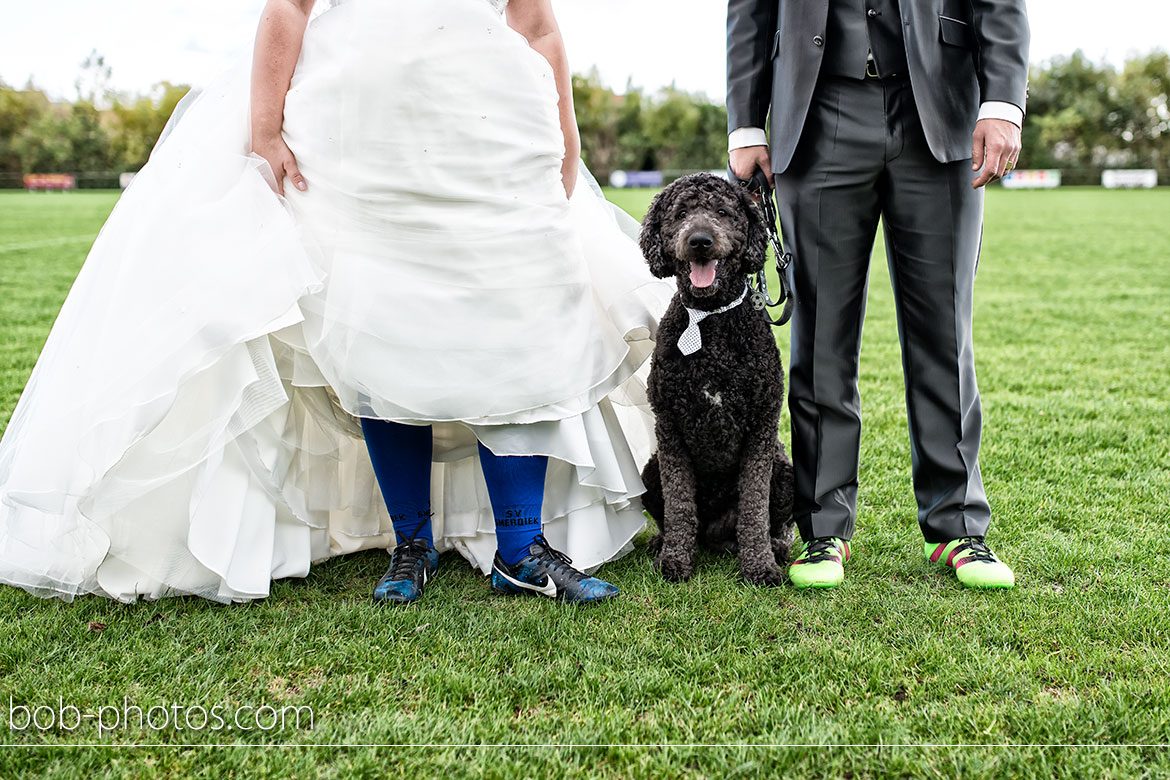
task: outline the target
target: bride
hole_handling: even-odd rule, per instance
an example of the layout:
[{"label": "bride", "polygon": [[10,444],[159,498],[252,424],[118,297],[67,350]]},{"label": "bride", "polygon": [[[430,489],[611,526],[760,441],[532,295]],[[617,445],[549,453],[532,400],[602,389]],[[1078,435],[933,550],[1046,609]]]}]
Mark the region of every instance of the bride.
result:
[{"label": "bride", "polygon": [[274,578],[307,576],[311,562],[362,549],[390,548],[390,567],[373,591],[376,603],[413,602],[435,572],[439,551],[456,549],[502,593],[537,593],[575,602],[611,598],[618,589],[583,572],[623,553],[642,526],[639,469],[650,451],[652,424],[640,374],[671,289],[649,275],[630,234],[637,226],[608,205],[587,172],[580,173],[568,67],[548,0],[464,0],[335,0],[314,10],[312,0],[268,0],[252,60],[181,103],[146,165],[110,215],[68,297],[0,443],[0,581],[64,600],[89,592],[125,601],[189,593],[227,603],[265,597]]}]

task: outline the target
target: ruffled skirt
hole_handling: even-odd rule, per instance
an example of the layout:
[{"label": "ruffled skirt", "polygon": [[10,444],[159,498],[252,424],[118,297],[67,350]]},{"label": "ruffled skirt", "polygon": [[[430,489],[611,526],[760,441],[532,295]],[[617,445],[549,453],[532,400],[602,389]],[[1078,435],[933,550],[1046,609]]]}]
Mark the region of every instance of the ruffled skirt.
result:
[{"label": "ruffled skirt", "polygon": [[116,206],[75,282],[0,444],[0,580],[48,597],[96,593],[123,600],[189,593],[225,602],[264,597],[273,578],[307,575],[311,562],[356,550],[391,546],[394,539],[356,417],[434,425],[432,499],[438,549],[456,549],[485,573],[494,554],[494,522],[477,457],[476,439],[496,453],[549,455],[544,508],[545,534],[585,569],[619,555],[642,527],[639,470],[651,450],[653,426],[643,382],[657,322],[674,289],[650,276],[631,237],[637,226],[606,203],[585,171],[571,202],[565,199],[559,173],[563,151],[551,68],[482,0],[432,0],[410,4],[347,0],[311,22],[287,100],[284,131],[310,189],[276,197],[267,164],[248,152],[249,65],[240,67],[181,104],[148,163]]}]

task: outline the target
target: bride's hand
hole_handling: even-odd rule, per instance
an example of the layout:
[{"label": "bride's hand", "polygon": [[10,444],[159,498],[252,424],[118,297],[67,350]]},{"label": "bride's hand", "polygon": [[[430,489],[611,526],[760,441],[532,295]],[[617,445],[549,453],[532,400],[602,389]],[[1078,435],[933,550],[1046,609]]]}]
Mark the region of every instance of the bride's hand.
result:
[{"label": "bride's hand", "polygon": [[294,155],[280,135],[274,137],[253,139],[252,151],[263,158],[269,163],[276,181],[276,190],[280,195],[284,196],[284,180],[286,176],[298,190],[303,191],[307,190],[307,184],[303,176],[300,172]]}]

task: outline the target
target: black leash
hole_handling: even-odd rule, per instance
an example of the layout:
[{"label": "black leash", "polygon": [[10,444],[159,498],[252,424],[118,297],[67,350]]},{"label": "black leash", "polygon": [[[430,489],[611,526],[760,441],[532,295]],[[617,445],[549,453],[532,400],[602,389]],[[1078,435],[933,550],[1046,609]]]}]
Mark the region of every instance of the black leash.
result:
[{"label": "black leash", "polygon": [[[752,304],[758,310],[764,311],[771,325],[779,327],[787,323],[791,317],[793,300],[788,272],[793,259],[792,255],[784,250],[777,226],[778,221],[773,192],[762,169],[757,168],[751,179],[740,179],[729,171],[729,177],[752,193],[759,195],[758,206],[761,210],[769,244],[772,248],[780,288],[778,298],[772,299],[766,276],[766,269],[762,269],[749,283],[752,293]],[[775,320],[766,310],[782,305],[783,309]]]}]

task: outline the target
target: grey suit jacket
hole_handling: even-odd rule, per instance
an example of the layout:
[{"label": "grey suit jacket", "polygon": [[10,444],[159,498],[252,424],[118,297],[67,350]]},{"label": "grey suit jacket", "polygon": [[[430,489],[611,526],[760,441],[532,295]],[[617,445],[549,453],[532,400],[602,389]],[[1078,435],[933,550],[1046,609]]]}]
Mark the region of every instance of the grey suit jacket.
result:
[{"label": "grey suit jacket", "polygon": [[[899,0],[911,86],[931,152],[942,163],[970,158],[972,134],[981,102],[1004,101],[1025,108],[1028,66],[1029,29],[1023,0]],[[803,127],[821,65],[830,0],[729,0],[727,20],[727,102],[729,131],[747,126],[764,127],[771,109],[771,150],[773,171],[782,172],[788,167]]]}]

